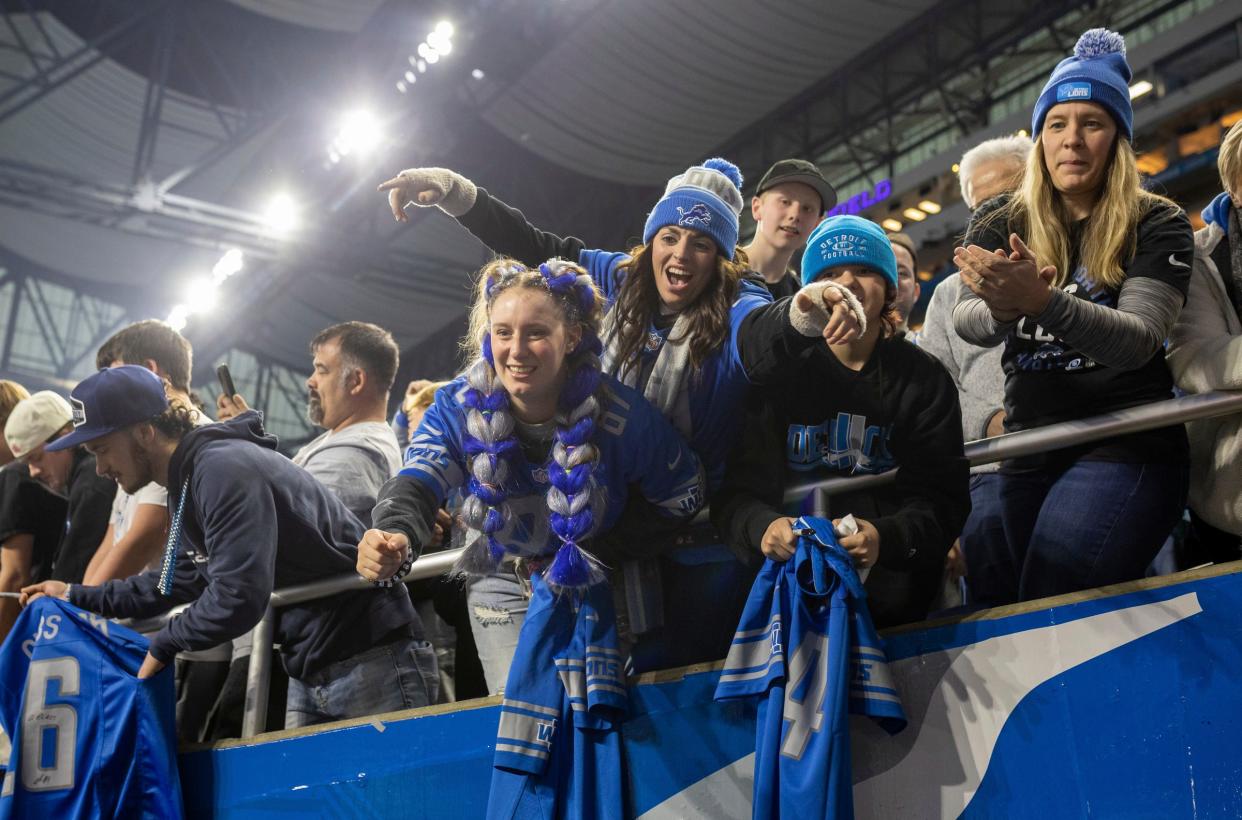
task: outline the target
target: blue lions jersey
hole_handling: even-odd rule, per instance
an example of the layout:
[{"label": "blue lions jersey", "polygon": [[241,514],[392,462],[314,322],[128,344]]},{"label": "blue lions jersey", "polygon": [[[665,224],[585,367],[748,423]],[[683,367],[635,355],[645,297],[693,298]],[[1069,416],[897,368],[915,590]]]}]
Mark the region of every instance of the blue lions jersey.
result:
[{"label": "blue lions jersey", "polygon": [[794,559],[786,562],[766,561],[752,587],[715,693],[716,700],[758,697],[752,817],[757,818],[801,817],[853,818],[848,713],[871,715],[890,733],[904,728],[906,720],[879,641],[864,602],[864,592],[849,555],[837,544],[830,521],[804,516],[794,526],[801,534]]},{"label": "blue lions jersey", "polygon": [[490,820],[549,818],[615,818],[623,815],[623,774],[620,727],[627,705],[622,656],[618,647],[611,589],[603,582],[581,592],[554,594],[536,573],[531,578],[532,596],[504,691],[487,815]]},{"label": "blue lions jersey", "polygon": [[182,804],[176,761],[173,674],[170,668],[142,682],[135,677],[147,653],[148,641],[137,633],[62,601],[42,597],[25,608],[0,650],[0,723],[11,745],[0,797],[0,817],[85,818],[181,818]]},{"label": "blue lions jersey", "polygon": [[[622,512],[631,484],[662,513],[674,518],[690,517],[704,502],[703,474],[699,459],[667,421],[640,394],[605,375],[611,394],[599,419],[594,440],[601,456],[594,475],[602,494],[593,502],[594,534],[611,529]],[[458,398],[467,387],[462,377],[440,389],[406,452],[406,462],[401,474],[423,483],[440,505],[467,482],[469,475],[464,441],[467,431],[466,413]],[[550,485],[546,465],[529,463],[519,455],[513,459],[506,491],[511,515],[495,537],[513,552],[529,556],[553,554],[561,543],[550,527],[546,495]],[[467,544],[482,535],[476,531],[467,532]]]}]

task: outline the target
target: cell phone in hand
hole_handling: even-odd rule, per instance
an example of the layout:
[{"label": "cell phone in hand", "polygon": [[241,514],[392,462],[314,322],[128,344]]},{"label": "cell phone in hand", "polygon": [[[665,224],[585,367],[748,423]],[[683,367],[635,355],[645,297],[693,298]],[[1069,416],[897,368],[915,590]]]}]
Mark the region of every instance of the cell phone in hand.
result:
[{"label": "cell phone in hand", "polygon": [[236,389],[227,364],[220,364],[216,370],[217,377],[221,388],[225,395],[231,398],[236,394]]}]

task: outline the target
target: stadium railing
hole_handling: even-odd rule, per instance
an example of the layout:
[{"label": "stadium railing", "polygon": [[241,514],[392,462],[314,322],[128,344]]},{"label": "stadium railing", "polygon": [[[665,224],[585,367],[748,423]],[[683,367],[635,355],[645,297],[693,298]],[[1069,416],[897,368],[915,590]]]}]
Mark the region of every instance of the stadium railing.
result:
[{"label": "stadium railing", "polygon": [[[964,452],[973,466],[1178,423],[1242,412],[1242,392],[1219,391],[1181,397],[1126,409],[1102,415],[967,443]],[[242,738],[254,737],[266,724],[276,610],[286,606],[333,595],[344,591],[369,587],[371,583],[356,575],[346,575],[335,578],[273,591],[267,612],[254,629],[242,729]],[[786,500],[795,501],[815,492],[817,511],[825,511],[828,497],[832,494],[888,484],[894,480],[897,470],[881,473],[838,478],[795,486],[786,491]],[[417,560],[404,582],[436,577],[451,569],[461,549],[426,554]],[[159,617],[131,623],[132,627],[141,631],[155,631],[189,604],[178,607]]]}]

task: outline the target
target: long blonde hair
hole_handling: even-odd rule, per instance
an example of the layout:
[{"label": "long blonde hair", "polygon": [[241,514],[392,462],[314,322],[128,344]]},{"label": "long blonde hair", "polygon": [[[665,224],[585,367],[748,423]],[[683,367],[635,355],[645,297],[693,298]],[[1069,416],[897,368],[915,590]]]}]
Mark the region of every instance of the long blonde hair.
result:
[{"label": "long blonde hair", "polygon": [[[1090,282],[1117,290],[1125,279],[1125,269],[1136,251],[1138,223],[1155,207],[1166,206],[1172,216],[1179,208],[1170,199],[1142,190],[1133,147],[1119,133],[1115,141],[1103,185],[1077,249],[1077,258]],[[1042,146],[1037,144],[1030,153],[1022,183],[1006,207],[996,213],[1015,227],[1035,255],[1040,267],[1053,264],[1058,272],[1053,286],[1062,287],[1075,272],[1069,268],[1076,248],[1071,247],[1070,226],[1074,221],[1053,184],[1045,162]]]}]

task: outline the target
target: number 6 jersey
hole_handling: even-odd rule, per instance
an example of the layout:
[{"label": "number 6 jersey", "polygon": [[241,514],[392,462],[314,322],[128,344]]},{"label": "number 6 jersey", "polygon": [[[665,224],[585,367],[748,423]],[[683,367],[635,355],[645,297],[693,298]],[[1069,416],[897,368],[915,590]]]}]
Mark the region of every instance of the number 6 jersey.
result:
[{"label": "number 6 jersey", "polygon": [[752,817],[757,818],[853,818],[848,713],[870,715],[892,734],[904,728],[906,719],[887,667],[887,661],[863,601],[863,591],[848,554],[838,546],[830,522],[804,516],[793,527],[802,533],[793,559],[785,562],[766,561],[751,590],[714,695],[717,700],[758,697]]},{"label": "number 6 jersey", "polygon": [[135,677],[147,652],[148,641],[137,633],[62,601],[42,597],[25,609],[0,649],[0,724],[11,746],[0,793],[0,818],[21,817],[64,818],[181,818],[182,806],[175,752],[173,673],[170,668],[142,682]]}]

